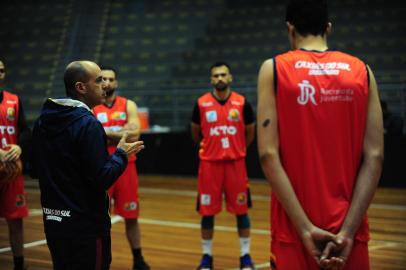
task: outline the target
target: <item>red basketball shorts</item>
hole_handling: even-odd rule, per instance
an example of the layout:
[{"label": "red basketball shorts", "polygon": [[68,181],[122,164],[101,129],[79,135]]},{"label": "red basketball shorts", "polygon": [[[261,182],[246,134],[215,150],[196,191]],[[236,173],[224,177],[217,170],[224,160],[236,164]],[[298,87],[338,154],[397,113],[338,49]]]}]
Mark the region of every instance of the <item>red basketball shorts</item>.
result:
[{"label": "red basketball shorts", "polygon": [[197,209],[202,216],[210,215],[214,215],[220,212],[222,208],[222,198],[224,193],[227,211],[237,215],[246,214],[251,204],[248,180],[244,158],[236,160],[228,161],[207,161],[201,160],[199,165],[198,180],[198,190]]},{"label": "red basketball shorts", "polygon": [[108,191],[114,208],[114,213],[123,217],[124,218],[138,218],[139,214],[139,209],[138,186],[138,177],[135,162],[129,162],[124,172]]},{"label": "red basketball shorts", "polygon": [[15,181],[8,183],[0,184],[0,217],[7,219],[17,219],[22,218],[28,216],[28,209],[26,199],[26,194],[24,190],[24,179],[21,174]]}]

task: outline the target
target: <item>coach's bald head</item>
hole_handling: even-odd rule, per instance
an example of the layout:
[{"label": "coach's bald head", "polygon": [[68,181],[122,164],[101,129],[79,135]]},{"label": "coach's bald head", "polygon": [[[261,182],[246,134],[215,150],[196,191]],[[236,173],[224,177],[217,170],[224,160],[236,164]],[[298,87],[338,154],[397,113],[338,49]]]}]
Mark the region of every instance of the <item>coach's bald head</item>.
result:
[{"label": "coach's bald head", "polygon": [[104,102],[104,97],[105,95],[102,88],[102,82],[101,70],[99,66],[94,62],[84,60],[86,61],[75,61],[68,64],[65,70],[64,79],[65,88],[67,96],[71,98],[80,100],[86,104],[91,108],[95,106]]}]

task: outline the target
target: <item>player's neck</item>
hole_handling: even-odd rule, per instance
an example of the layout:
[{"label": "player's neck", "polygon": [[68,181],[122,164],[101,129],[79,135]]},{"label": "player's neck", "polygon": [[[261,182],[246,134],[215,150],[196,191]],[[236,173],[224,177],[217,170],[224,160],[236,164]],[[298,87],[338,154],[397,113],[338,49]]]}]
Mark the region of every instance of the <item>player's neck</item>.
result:
[{"label": "player's neck", "polygon": [[227,99],[229,96],[231,92],[230,88],[225,89],[227,90],[221,91],[215,89],[213,92],[213,94],[216,98],[217,99],[222,101]]},{"label": "player's neck", "polygon": [[298,37],[295,43],[296,50],[297,49],[303,49],[311,51],[326,51],[328,48],[327,41],[325,36],[317,36],[309,35],[305,37]]},{"label": "player's neck", "polygon": [[113,93],[113,95],[109,97],[106,97],[105,105],[106,104],[107,106],[111,106],[114,102],[116,97]]}]

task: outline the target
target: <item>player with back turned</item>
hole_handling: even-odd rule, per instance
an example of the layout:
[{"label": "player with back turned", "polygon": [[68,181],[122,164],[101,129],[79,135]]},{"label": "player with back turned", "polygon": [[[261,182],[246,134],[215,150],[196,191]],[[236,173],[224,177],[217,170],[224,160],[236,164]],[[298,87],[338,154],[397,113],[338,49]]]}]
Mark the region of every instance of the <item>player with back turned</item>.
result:
[{"label": "player with back turned", "polygon": [[327,44],[327,37],[331,30],[331,24],[328,19],[327,0],[291,0],[286,11],[287,30],[292,50],[264,62],[259,73],[258,84],[258,147],[262,168],[272,188],[271,227],[272,233],[272,251],[275,257],[272,263],[277,270],[291,269],[308,270],[324,268],[354,270],[369,269],[368,245],[369,233],[366,212],[376,189],[381,170],[383,155],[383,134],[382,115],[375,78],[370,68],[358,58],[342,52],[330,50]]}]

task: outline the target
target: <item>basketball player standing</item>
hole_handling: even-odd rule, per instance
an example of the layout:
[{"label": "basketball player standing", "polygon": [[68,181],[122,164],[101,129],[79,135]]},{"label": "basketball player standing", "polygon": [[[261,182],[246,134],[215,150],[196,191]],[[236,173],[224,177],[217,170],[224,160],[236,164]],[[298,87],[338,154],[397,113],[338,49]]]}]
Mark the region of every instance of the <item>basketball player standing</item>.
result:
[{"label": "basketball player standing", "polygon": [[271,211],[272,249],[275,259],[271,263],[277,270],[292,269],[300,269],[307,270],[325,268],[353,270],[369,269],[368,247],[369,233],[366,212],[375,191],[380,176],[383,156],[383,134],[382,115],[375,78],[370,68],[356,57],[341,52],[328,50],[327,37],[331,30],[326,0],[291,0],[287,8],[286,16],[288,35],[292,50],[264,62],[259,73],[258,84],[258,147],[262,168],[273,190]]},{"label": "basketball player standing", "polygon": [[[128,132],[128,141],[137,141],[140,135],[140,123],[135,102],[116,95],[116,90],[118,86],[117,75],[116,70],[111,67],[105,67],[101,66],[101,74],[105,83],[106,99],[104,103],[93,108],[94,113],[105,129],[108,140],[108,150],[111,155],[116,149],[117,143],[125,132]],[[109,196],[114,199],[114,203],[115,213],[121,216],[125,219],[126,236],[130,245],[133,256],[133,270],[146,270],[151,269],[144,260],[141,251],[141,238],[140,227],[138,222],[139,210],[138,187],[138,178],[135,161],[136,157],[133,155],[129,157],[128,164],[124,172],[113,186],[109,190]]]},{"label": "basketball player standing", "polygon": [[[5,90],[5,85],[4,83],[6,71],[4,63],[0,60],[0,144],[0,156],[1,162],[13,162],[18,160],[22,153],[21,145],[26,144],[30,139],[30,130],[27,126],[21,102],[18,96]],[[7,222],[9,230],[9,239],[14,258],[14,269],[19,270],[24,269],[24,262],[23,241],[24,237],[23,222],[23,218],[28,216],[28,210],[26,202],[26,195],[24,189],[24,178],[21,174],[15,181],[8,183],[0,183],[0,217],[4,217]]]},{"label": "basketball player standing", "polygon": [[221,62],[212,65],[210,69],[211,75],[211,83],[214,87],[213,91],[205,94],[198,99],[193,112],[191,127],[192,137],[195,142],[200,145],[199,156],[200,160],[198,178],[198,210],[201,216],[201,229],[203,256],[198,269],[213,270],[212,243],[214,231],[214,216],[221,211],[223,192],[226,199],[227,211],[236,215],[238,232],[240,239],[240,269],[249,270],[255,268],[250,256],[250,221],[247,213],[251,203],[245,162],[246,150],[254,138],[254,114],[251,106],[243,96],[231,90],[230,86],[232,79],[229,64]]}]

